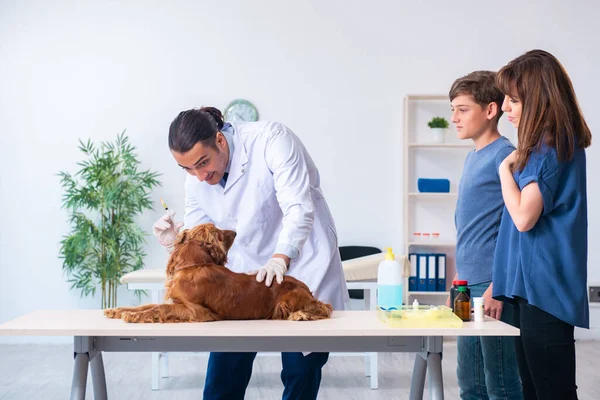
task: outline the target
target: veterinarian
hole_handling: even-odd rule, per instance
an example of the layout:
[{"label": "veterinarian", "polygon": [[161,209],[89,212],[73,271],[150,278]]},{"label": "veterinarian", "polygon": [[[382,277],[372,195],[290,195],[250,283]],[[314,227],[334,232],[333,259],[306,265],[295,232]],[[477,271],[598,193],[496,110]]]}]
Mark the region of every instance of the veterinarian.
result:
[{"label": "veterinarian", "polygon": [[[224,123],[222,113],[215,108],[205,107],[181,112],[171,124],[169,132],[169,148],[178,165],[188,173],[185,184],[185,209],[184,222],[175,223],[172,212],[166,214],[154,224],[153,230],[161,245],[171,252],[176,235],[183,227],[191,228],[199,224],[211,222],[221,229],[231,229],[238,233],[229,253],[227,267],[237,273],[256,273],[256,279],[268,286],[282,282],[284,275],[290,275],[306,283],[317,299],[331,303],[335,309],[342,309],[348,296],[338,248],[335,224],[321,189],[319,173],[313,161],[301,141],[288,127],[276,122]],[[204,399],[243,399],[251,376],[253,363],[256,353],[213,353],[209,359],[204,390]],[[281,378],[284,385],[283,399],[316,399],[321,379],[321,370],[328,358],[329,353],[310,353],[306,355],[299,353],[282,353],[282,367]]]}]

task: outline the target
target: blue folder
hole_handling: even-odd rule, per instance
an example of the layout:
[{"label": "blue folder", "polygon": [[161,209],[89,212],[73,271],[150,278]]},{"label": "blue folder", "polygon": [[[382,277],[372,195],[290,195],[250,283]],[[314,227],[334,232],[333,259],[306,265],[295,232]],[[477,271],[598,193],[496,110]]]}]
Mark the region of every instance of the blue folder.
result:
[{"label": "blue folder", "polygon": [[437,254],[437,283],[436,287],[437,291],[446,291],[446,254]]},{"label": "blue folder", "polygon": [[427,291],[427,279],[428,259],[427,254],[418,254],[417,257],[418,260],[417,265],[417,291]]},{"label": "blue folder", "polygon": [[428,261],[427,274],[427,291],[436,291],[437,279],[437,254],[427,254]]},{"label": "blue folder", "polygon": [[409,256],[410,269],[409,282],[409,291],[417,291],[417,265],[418,263],[417,258],[417,254],[415,253],[410,253]]}]

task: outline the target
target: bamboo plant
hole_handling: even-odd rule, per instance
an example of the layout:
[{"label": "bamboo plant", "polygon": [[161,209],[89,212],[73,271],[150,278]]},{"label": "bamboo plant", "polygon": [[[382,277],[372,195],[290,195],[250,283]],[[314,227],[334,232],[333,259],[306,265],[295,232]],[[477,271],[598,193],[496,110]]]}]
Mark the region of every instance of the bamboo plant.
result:
[{"label": "bamboo plant", "polygon": [[117,289],[123,274],[143,268],[145,234],[135,222],[135,218],[145,210],[153,209],[150,194],[153,187],[161,185],[157,178],[159,174],[149,170],[139,171],[140,162],[134,152],[135,147],[131,145],[124,132],[117,137],[116,142],[103,142],[97,147],[89,139],[86,144],[79,139],[79,148],[84,154],[86,159],[78,164],[80,168],[74,175],[63,171],[59,172],[61,185],[64,190],[62,207],[68,211],[72,231],[61,240],[60,257],[63,261],[63,268],[73,289],[80,289],[82,297],[95,294],[98,285],[102,291],[101,303],[103,308],[111,308],[117,306]]}]

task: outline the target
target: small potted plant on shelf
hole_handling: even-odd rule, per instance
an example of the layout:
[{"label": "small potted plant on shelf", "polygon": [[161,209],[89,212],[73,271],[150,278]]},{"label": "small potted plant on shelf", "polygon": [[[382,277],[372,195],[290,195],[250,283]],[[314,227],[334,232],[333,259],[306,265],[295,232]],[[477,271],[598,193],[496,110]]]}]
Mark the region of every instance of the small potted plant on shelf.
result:
[{"label": "small potted plant on shelf", "polygon": [[446,130],[449,126],[448,122],[445,118],[441,117],[434,117],[428,122],[428,126],[430,127],[433,134],[436,142],[443,143]]}]

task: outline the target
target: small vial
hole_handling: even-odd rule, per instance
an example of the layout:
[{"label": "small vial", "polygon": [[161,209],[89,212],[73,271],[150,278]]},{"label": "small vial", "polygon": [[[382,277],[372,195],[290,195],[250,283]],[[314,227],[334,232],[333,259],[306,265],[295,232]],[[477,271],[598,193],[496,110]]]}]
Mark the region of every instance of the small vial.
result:
[{"label": "small vial", "polygon": [[430,240],[431,236],[430,233],[423,233],[423,240]]},{"label": "small vial", "polygon": [[484,299],[481,297],[475,297],[473,298],[474,310],[474,321],[479,322],[483,322],[484,320]]},{"label": "small vial", "polygon": [[414,311],[418,311],[419,309],[419,303],[417,299],[414,299],[413,304],[412,306]]},{"label": "small vial", "polygon": [[415,232],[414,235],[414,240],[416,241],[420,241],[422,237],[421,233],[419,232]]},{"label": "small vial", "polygon": [[440,233],[435,232],[433,233],[432,234],[432,239],[437,240],[441,239],[440,238]]}]

